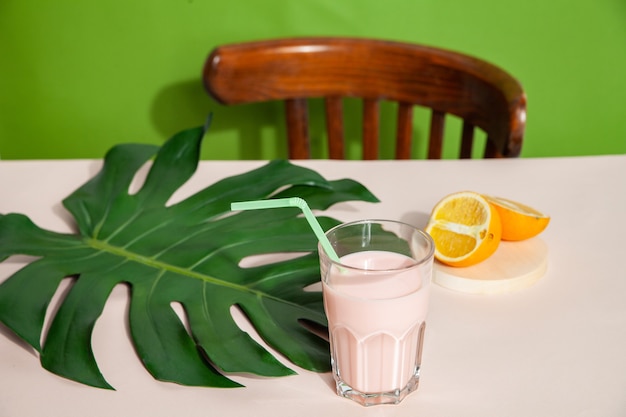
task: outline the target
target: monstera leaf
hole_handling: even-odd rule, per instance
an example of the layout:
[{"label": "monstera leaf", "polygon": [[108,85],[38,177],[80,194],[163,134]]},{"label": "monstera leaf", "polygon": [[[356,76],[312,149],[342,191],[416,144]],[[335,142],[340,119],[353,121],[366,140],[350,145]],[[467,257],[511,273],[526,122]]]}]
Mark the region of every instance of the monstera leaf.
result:
[{"label": "monstera leaf", "polygon": [[[282,376],[294,373],[236,325],[229,309],[237,305],[266,343],[297,365],[316,372],[329,370],[328,343],[302,323],[326,324],[320,292],[303,290],[320,279],[315,237],[297,209],[291,208],[233,213],[229,211],[233,201],[302,196],[312,209],[323,210],[337,202],[353,200],[378,201],[365,187],[351,180],[327,181],[315,172],[284,161],[273,161],[256,170],[221,180],[177,203],[168,204],[172,194],[192,176],[197,166],[204,127],[180,132],[161,147],[133,144],[119,145],[108,151],[101,171],[62,202],[76,220],[77,234],[61,234],[41,229],[22,214],[0,215],[0,262],[12,255],[31,255],[33,260],[2,283],[0,290],[0,321],[40,352],[41,365],[55,374],[95,387],[112,388],[100,372],[91,347],[91,333],[112,289],[119,284],[130,286],[129,326],[136,352],[146,368],[156,379],[190,385],[231,388],[240,385],[225,375],[236,371],[268,376]],[[40,347],[46,310],[62,279],[72,276],[71,289],[65,294]],[[296,252],[295,256],[259,266],[241,267],[241,260],[252,255]],[[147,176],[137,193],[128,190],[139,168],[154,157]],[[319,216],[321,226],[328,229],[339,221]],[[183,307],[186,320],[181,320],[172,306],[176,302]]]}]

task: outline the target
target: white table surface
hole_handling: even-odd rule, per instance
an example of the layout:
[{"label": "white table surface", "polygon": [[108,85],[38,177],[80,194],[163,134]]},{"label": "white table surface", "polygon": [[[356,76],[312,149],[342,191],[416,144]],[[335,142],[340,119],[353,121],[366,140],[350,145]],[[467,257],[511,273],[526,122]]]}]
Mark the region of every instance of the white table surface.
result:
[{"label": "white table surface", "polygon": [[[300,375],[273,379],[238,375],[232,377],[247,387],[238,389],[192,388],[154,380],[143,368],[133,350],[123,321],[129,295],[122,285],[114,290],[93,334],[94,353],[103,374],[117,391],[90,388],[54,375],[41,368],[37,355],[0,323],[0,417],[55,416],[204,416],[443,416],[602,416],[626,416],[626,275],[623,264],[626,253],[626,155],[508,160],[339,162],[335,161],[304,161],[296,163],[313,168],[329,179],[352,178],[363,183],[381,199],[381,203],[342,203],[325,212],[343,221],[365,218],[400,219],[423,227],[433,205],[444,195],[461,190],[473,190],[525,202],[553,216],[550,225],[540,236],[549,248],[548,271],[534,286],[514,293],[494,295],[469,295],[433,286],[420,387],[400,405],[365,408],[335,395],[331,376],[297,369]],[[59,202],[99,170],[101,161],[73,160],[69,161],[0,161],[0,213],[18,212],[28,215],[39,226],[62,233],[70,230],[70,219]],[[203,161],[194,177],[176,194],[179,199],[221,178],[259,167],[264,161]],[[13,258],[0,265],[0,282],[22,265]]]}]

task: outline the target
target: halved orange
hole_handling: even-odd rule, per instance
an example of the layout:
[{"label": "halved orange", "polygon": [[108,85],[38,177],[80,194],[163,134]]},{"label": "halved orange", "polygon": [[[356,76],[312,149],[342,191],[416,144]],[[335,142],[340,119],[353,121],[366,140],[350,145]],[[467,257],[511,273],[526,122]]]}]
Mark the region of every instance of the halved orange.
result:
[{"label": "halved orange", "polygon": [[502,240],[513,241],[518,241],[527,239],[535,236],[542,232],[547,226],[550,220],[549,216],[533,208],[518,202],[498,197],[488,196],[483,196],[496,208],[501,219],[502,227]]},{"label": "halved orange", "polygon": [[435,258],[442,263],[452,266],[470,266],[485,260],[495,252],[501,239],[501,223],[498,212],[483,196],[474,192],[464,191],[445,196],[433,209],[425,231],[431,235],[435,243]]}]

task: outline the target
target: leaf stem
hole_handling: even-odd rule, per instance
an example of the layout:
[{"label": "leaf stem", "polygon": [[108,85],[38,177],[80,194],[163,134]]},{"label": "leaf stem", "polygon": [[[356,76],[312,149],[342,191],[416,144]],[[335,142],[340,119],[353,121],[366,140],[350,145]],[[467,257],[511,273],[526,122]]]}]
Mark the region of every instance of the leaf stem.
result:
[{"label": "leaf stem", "polygon": [[112,254],[159,270],[170,272],[181,275],[200,280],[204,282],[227,287],[239,291],[249,293],[257,297],[261,298],[265,297],[276,301],[301,307],[303,306],[267,293],[262,291],[256,290],[244,285],[238,284],[223,280],[186,268],[159,261],[153,258],[132,252],[120,247],[115,246],[103,241],[91,238],[86,238],[85,242],[92,248]]}]

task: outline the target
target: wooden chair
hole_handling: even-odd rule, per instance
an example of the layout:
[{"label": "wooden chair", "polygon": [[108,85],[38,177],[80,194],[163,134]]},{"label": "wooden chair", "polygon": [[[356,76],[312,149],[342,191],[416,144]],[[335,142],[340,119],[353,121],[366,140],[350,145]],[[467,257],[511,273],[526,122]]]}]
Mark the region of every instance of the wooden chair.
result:
[{"label": "wooden chair", "polygon": [[466,55],[435,48],[399,42],[353,38],[293,38],[252,42],[220,46],[213,50],[204,66],[203,77],[207,92],[220,103],[229,105],[276,100],[285,100],[289,159],[310,159],[307,98],[324,98],[330,159],[344,159],[342,97],[363,98],[363,159],[377,159],[379,143],[379,104],[382,100],[397,102],[396,159],[409,159],[411,155],[413,110],[415,105],[432,108],[428,152],[428,159],[440,159],[446,113],[463,118],[460,158],[471,158],[475,126],[487,133],[484,157],[518,157],[521,150],[526,116],[526,96],[519,82],[501,69],[489,63]]}]

